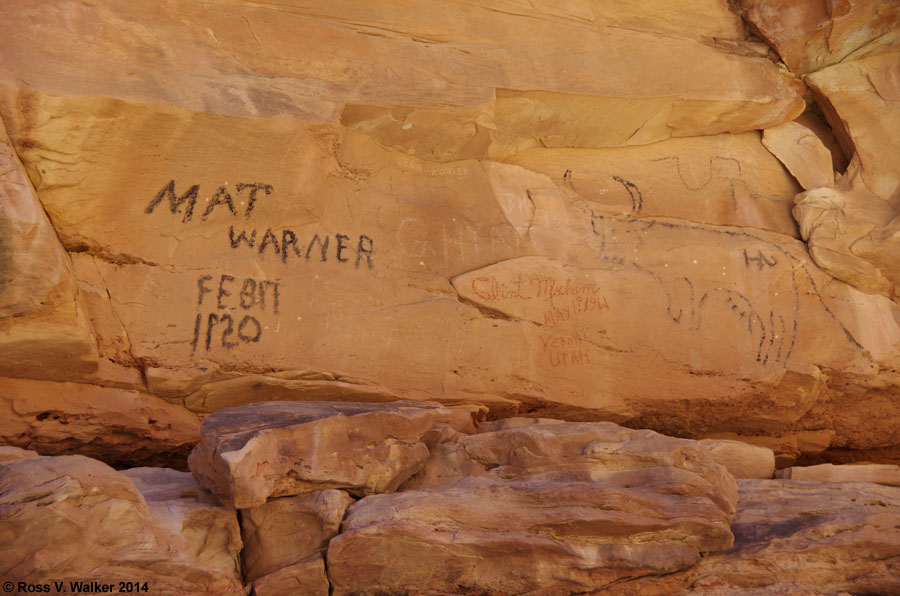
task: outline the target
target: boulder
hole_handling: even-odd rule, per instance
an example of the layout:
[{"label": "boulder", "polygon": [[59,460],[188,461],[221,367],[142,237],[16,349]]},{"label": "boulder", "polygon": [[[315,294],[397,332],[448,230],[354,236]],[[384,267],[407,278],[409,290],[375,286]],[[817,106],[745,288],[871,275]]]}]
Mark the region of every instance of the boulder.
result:
[{"label": "boulder", "polygon": [[0,576],[16,583],[49,584],[64,582],[68,593],[83,593],[69,586],[70,581],[111,585],[114,592],[119,581],[137,583],[150,593],[171,596],[217,594],[238,596],[244,593],[239,572],[240,534],[235,514],[211,502],[195,484],[186,495],[182,489],[191,483],[183,474],[171,471],[137,471],[130,473],[149,494],[145,498],[128,475],[117,472],[101,462],[81,456],[41,456],[0,463]]},{"label": "boulder", "polygon": [[775,581],[798,584],[830,595],[837,592],[890,594],[900,591],[900,489],[864,483],[846,484],[803,482],[788,480],[739,480],[740,508],[732,526],[735,537],[735,547],[727,553],[708,556],[689,572],[689,583],[694,589],[725,585],[735,588],[765,588]]},{"label": "boulder", "polygon": [[[703,553],[728,549],[732,543],[728,524],[738,499],[733,479],[695,442],[665,437],[652,432],[628,430],[608,423],[562,423],[527,425],[469,436],[457,435],[461,448],[478,468],[458,468],[458,475],[419,485],[420,489],[366,497],[351,506],[340,534],[329,542],[326,564],[335,595],[361,593],[417,594],[429,589],[437,593],[519,594],[524,593],[572,594],[598,590],[618,582],[647,575],[672,573],[692,566]],[[428,465],[442,466],[443,455],[438,451]]]},{"label": "boulder", "polygon": [[200,438],[200,422],[195,413],[146,393],[81,384],[6,378],[0,377],[0,443],[28,448],[45,455],[80,454],[95,458],[115,466],[154,465],[168,465],[186,469],[186,457]]},{"label": "boulder", "polygon": [[852,483],[867,482],[896,487],[900,487],[900,466],[884,464],[864,464],[846,465],[821,464],[810,466],[793,466],[776,471],[776,477],[781,478],[800,481],[812,481],[830,483],[848,482]]},{"label": "boulder", "polygon": [[199,485],[190,473],[159,467],[136,467],[120,472],[132,481],[145,500],[156,521],[176,535],[182,535],[184,542],[177,545],[180,551],[204,566],[216,569],[230,576],[241,577],[240,557],[242,550],[242,537],[235,510],[223,506],[218,499]]},{"label": "boulder", "polygon": [[240,511],[241,532],[244,548],[242,555],[245,578],[249,583],[283,568],[289,567],[324,552],[330,539],[337,535],[347,509],[353,500],[346,492],[330,489],[301,496],[273,499],[261,505]]},{"label": "boulder", "polygon": [[[723,466],[718,465],[711,453],[697,441],[673,438],[647,430],[635,430],[604,422],[572,422],[550,421],[524,425],[518,424],[469,436],[457,434],[445,442],[451,454],[458,446],[462,454],[477,466],[466,469],[456,464],[448,465],[442,453],[436,452],[429,457],[422,471],[410,480],[419,489],[436,488],[451,480],[484,475],[509,479],[516,478],[573,479],[603,483],[607,486],[634,486],[637,476],[646,475],[646,482],[651,485],[662,476],[672,474],[693,485],[727,514],[733,513],[737,497],[734,479]],[[447,476],[439,480],[432,479],[432,470],[448,470],[458,468],[455,478]]]},{"label": "boulder", "polygon": [[725,467],[732,476],[738,479],[747,479],[751,478],[766,479],[772,478],[775,472],[775,458],[773,450],[762,446],[731,440],[704,439],[699,441],[700,445],[709,451],[715,461]]},{"label": "boulder", "polygon": [[[734,433],[711,433],[701,440],[714,444],[721,443],[727,445],[733,443],[737,443],[741,445],[760,447],[775,453],[775,468],[778,469],[794,465],[800,457],[829,457],[831,452],[829,448],[834,440],[835,432],[828,430],[811,430],[807,431],[799,430],[770,436],[760,435],[746,435]],[[767,461],[764,469],[768,469],[768,459],[761,450],[754,453],[763,461]],[[748,451],[743,446],[740,452],[746,455]],[[727,461],[718,461],[726,466]],[[772,478],[771,473],[764,478]],[[723,454],[728,454],[727,449]]]},{"label": "boulder", "polygon": [[748,480],[737,480],[740,496],[738,511],[732,525],[735,539],[733,548],[727,552],[709,554],[689,570],[665,576],[621,583],[603,593],[609,596],[767,596],[771,595],[806,596],[861,594],[896,594],[900,589],[900,489],[867,483],[838,483],[785,480]]},{"label": "boulder", "polygon": [[261,402],[217,411],[204,420],[202,427],[203,438],[189,457],[189,465],[195,477],[205,487],[240,509],[260,506],[270,498],[316,492],[328,488],[345,489],[353,495],[363,495],[391,491],[420,469],[430,452],[420,438],[437,423],[447,423],[453,415],[450,410],[428,402],[361,403],[323,402]]},{"label": "boulder", "polygon": [[793,212],[799,224],[802,237],[807,241],[810,255],[817,265],[829,274],[866,292],[891,295],[900,281],[900,273],[891,257],[898,244],[891,234],[895,210],[890,203],[868,190],[861,178],[859,159],[855,158],[845,176],[835,188],[818,188],[797,195]]}]

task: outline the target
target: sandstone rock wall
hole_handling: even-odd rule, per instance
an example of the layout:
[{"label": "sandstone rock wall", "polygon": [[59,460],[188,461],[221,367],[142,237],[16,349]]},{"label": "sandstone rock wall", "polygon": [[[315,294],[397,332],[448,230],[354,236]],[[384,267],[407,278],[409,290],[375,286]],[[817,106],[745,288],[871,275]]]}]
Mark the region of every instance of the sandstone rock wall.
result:
[{"label": "sandstone rock wall", "polygon": [[898,96],[897,6],[884,0],[850,3],[699,0],[685,4],[606,2],[444,2],[217,4],[11,0],[1,27],[0,112],[3,121],[0,280],[0,376],[80,384],[81,400],[103,400],[104,387],[135,391],[202,413],[260,400],[420,400],[487,405],[493,418],[519,413],[582,420],[606,420],[696,438],[737,438],[775,448],[779,464],[833,458],[897,462],[900,451],[900,309],[897,304]]},{"label": "sandstone rock wall", "polygon": [[900,594],[900,7],[895,0],[473,0],[297,1],[5,0],[0,21],[0,582],[7,593],[114,591],[119,580],[151,594],[291,596],[474,594],[696,596]]}]

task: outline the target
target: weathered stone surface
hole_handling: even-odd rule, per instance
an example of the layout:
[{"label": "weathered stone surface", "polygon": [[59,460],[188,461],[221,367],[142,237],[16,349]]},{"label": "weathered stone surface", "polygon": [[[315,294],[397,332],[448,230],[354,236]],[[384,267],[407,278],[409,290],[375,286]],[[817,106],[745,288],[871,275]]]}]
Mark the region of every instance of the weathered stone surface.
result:
[{"label": "weathered stone surface", "polygon": [[691,585],[695,587],[722,585],[723,580],[735,587],[743,588],[768,586],[776,577],[779,581],[804,585],[829,593],[844,591],[852,593],[894,593],[900,590],[900,539],[900,490],[869,484],[826,484],[772,480],[765,481],[738,480],[741,506],[732,526],[735,535],[735,548],[727,554],[713,555],[703,560],[696,570],[691,570]]},{"label": "weathered stone surface", "polygon": [[[795,214],[815,262],[830,274],[863,290],[897,296],[896,288],[900,275],[896,264],[900,249],[895,233],[899,227],[900,157],[900,56],[897,49],[900,42],[900,6],[888,0],[870,0],[833,2],[794,0],[788,3],[765,0],[742,0],[744,15],[756,30],[773,44],[791,69],[804,78],[847,155],[857,159],[846,176],[838,180],[837,191],[814,190],[814,179],[803,186],[810,192],[799,197]],[[781,154],[789,151],[775,151],[796,175],[809,164],[790,165]]]},{"label": "weathered stone surface", "polygon": [[[241,596],[243,590],[238,571],[237,551],[240,545],[236,516],[230,513],[230,528],[226,518],[229,512],[191,497],[151,494],[146,500],[128,477],[95,460],[81,456],[31,457],[0,464],[0,576],[14,582],[50,584],[54,581],[95,581],[116,586],[119,581],[146,582],[151,593],[172,596],[216,594]],[[230,536],[238,542],[220,542],[222,535]],[[61,593],[82,593],[78,589]]]},{"label": "weathered stone surface", "polygon": [[[694,479],[703,478],[696,486],[704,486],[705,495],[727,513],[733,512],[737,496],[734,481],[724,467],[718,465],[711,453],[697,442],[665,436],[649,430],[634,430],[603,422],[584,423],[554,421],[527,425],[515,425],[470,436],[458,434],[453,439],[469,459],[477,463],[481,470],[458,470],[456,478],[484,475],[503,478],[573,479],[598,481],[602,477],[607,485],[633,485],[634,477],[646,473],[648,482],[652,484],[663,474],[675,469],[674,476]],[[430,457],[423,471],[415,478],[428,478],[433,466],[449,469],[439,454]],[[444,480],[418,482],[418,488],[440,487]]]},{"label": "weathered stone surface", "polygon": [[674,139],[642,146],[602,149],[559,149],[533,148],[515,155],[509,161],[529,170],[547,175],[558,185],[573,191],[581,198],[591,202],[592,208],[611,215],[632,215],[638,217],[669,217],[712,224],[759,228],[797,237],[796,224],[790,214],[793,198],[801,189],[791,175],[762,145],[758,133]]},{"label": "weathered stone surface", "polygon": [[744,17],[777,51],[786,64],[799,76],[845,60],[857,53],[874,51],[897,42],[900,26],[900,10],[893,0],[740,0],[739,4]]},{"label": "weathered stone surface", "polygon": [[241,531],[235,511],[222,506],[218,499],[199,485],[190,473],[160,467],[137,467],[120,472],[132,481],[145,500],[146,504],[158,523],[183,539],[175,548],[203,566],[219,570],[227,576],[241,577],[240,557],[242,546]]},{"label": "weathered stone surface", "polygon": [[859,161],[855,160],[837,188],[820,188],[798,194],[794,213],[800,226],[801,235],[808,242],[810,255],[819,267],[836,278],[851,284],[865,292],[891,294],[900,280],[900,269],[892,258],[892,251],[899,246],[890,231],[895,210],[889,202],[869,191],[860,178]]},{"label": "weathered stone surface", "polygon": [[[454,4],[405,0],[378,4],[338,3],[314,7],[238,3],[212,9],[206,6],[160,7],[154,3],[134,2],[126,7],[108,0],[89,5],[78,2],[16,2],[9,6],[2,30],[7,55],[0,79],[28,82],[32,87],[59,94],[102,95],[165,103],[214,113],[265,117],[284,114],[320,122],[339,122],[400,150],[440,161],[481,156],[487,147],[504,155],[528,146],[600,146],[653,142],[667,137],[749,131],[791,120],[802,107],[797,85],[778,71],[757,44],[747,43],[740,19],[723,0],[699,0],[679,10],[660,0],[634,8],[614,2],[523,5],[519,2]],[[150,30],[163,32],[150,42],[143,33]]]},{"label": "weathered stone surface", "polygon": [[900,487],[900,466],[894,465],[874,464],[841,465],[825,464],[810,466],[798,466],[781,469],[776,472],[776,477],[781,478],[800,481],[811,481],[835,483],[840,482],[860,482],[875,483],[889,486]]},{"label": "weathered stone surface", "polygon": [[200,438],[200,422],[194,413],[145,393],[81,384],[6,378],[0,377],[0,443],[33,449],[44,455],[77,454],[89,456],[117,466],[131,466],[144,464],[186,467],[186,458]]},{"label": "weathered stone surface", "polygon": [[894,51],[865,56],[812,73],[806,80],[820,97],[820,103],[848,153],[855,153],[854,161],[834,193],[814,191],[798,196],[794,212],[815,261],[829,273],[866,291],[897,295],[896,287],[900,284],[900,269],[897,258],[900,253],[900,240],[896,233],[900,225],[900,141],[900,52]]},{"label": "weathered stone surface", "polygon": [[[801,430],[769,435],[746,435],[735,433],[710,433],[704,440],[730,442],[737,442],[756,446],[771,450],[775,453],[775,468],[782,468],[794,465],[800,457],[821,456],[828,450],[835,438],[835,433],[831,430]],[[821,426],[821,422],[814,417],[807,415],[808,424],[815,426]],[[831,404],[831,407],[839,407],[838,404]]]},{"label": "weathered stone surface", "polygon": [[[148,386],[201,412],[261,399],[420,400],[487,404],[493,416],[510,416],[520,407],[531,414],[580,419],[606,419],[678,434],[791,431],[821,395],[833,370],[845,371],[864,390],[878,371],[897,370],[895,304],[836,285],[812,265],[803,244],[782,234],[650,217],[615,215],[565,183],[515,165],[464,160],[440,164],[379,146],[365,133],[280,115],[266,120],[222,116],[120,100],[23,93],[16,144],[38,183],[39,193],[65,245],[85,259],[83,284],[106,283],[110,308],[125,331],[133,360],[147,367]],[[729,189],[745,187],[720,176],[716,201],[727,201],[731,224],[770,226],[788,232],[786,204],[741,195],[747,216],[736,220]],[[768,183],[794,185],[789,176],[752,134],[735,142],[711,141],[779,175],[752,177],[741,165],[744,184],[767,196]],[[97,315],[101,347],[109,355],[125,349],[115,318]],[[59,146],[90,152],[91,158],[63,169],[47,159],[47,149]],[[576,313],[579,296],[537,296],[542,284],[561,292],[577,281],[598,300]],[[705,163],[712,177],[735,162],[717,159],[707,143]],[[705,180],[702,160],[695,180],[685,160],[680,175],[694,187]],[[536,320],[518,315],[518,302],[544,306]],[[533,294],[518,300],[508,290],[521,279]],[[124,167],[121,157],[138,151],[140,168]],[[651,162],[677,176],[679,161]],[[773,193],[786,201],[788,187]],[[630,186],[618,184],[624,200]],[[112,237],[110,228],[129,230]],[[248,143],[260,148],[247,156]]]},{"label": "weathered stone surface", "polygon": [[7,446],[0,446],[0,462],[16,461],[21,459],[25,459],[39,457],[38,453],[34,451],[22,449],[17,447]]},{"label": "weathered stone surface", "polygon": [[260,578],[253,582],[252,596],[330,596],[330,586],[326,572],[324,559],[323,555],[316,555],[305,560],[280,569]]},{"label": "weathered stone surface", "polygon": [[259,506],[240,510],[241,535],[244,544],[243,557],[245,579],[250,582],[284,567],[291,566],[324,551],[330,539],[337,535],[347,509],[353,500],[346,492],[331,489],[301,496],[273,499]]},{"label": "weathered stone surface", "polygon": [[354,494],[370,494],[391,491],[417,471],[428,456],[428,448],[420,440],[423,434],[436,424],[449,422],[452,411],[429,402],[359,403],[324,402],[263,402],[217,411],[203,421],[203,437],[189,457],[190,468],[197,480],[211,491],[227,499],[239,509],[260,506],[272,497],[303,494],[330,488],[343,488]]},{"label": "weathered stone surface", "polygon": [[95,258],[85,253],[73,253],[71,257],[72,265],[77,282],[79,293],[86,315],[89,319],[96,339],[98,352],[103,357],[126,366],[133,366],[137,364],[133,357],[127,331],[113,307],[106,289],[107,284],[101,269],[97,264]]},{"label": "weathered stone surface", "polygon": [[805,191],[821,187],[833,187],[834,181],[833,161],[830,151],[813,131],[797,122],[789,122],[763,131],[762,144],[785,165]]},{"label": "weathered stone surface", "polygon": [[50,378],[87,374],[94,370],[97,350],[90,332],[90,325],[76,297],[75,280],[67,257],[38,199],[3,125],[0,120],[0,375]]},{"label": "weathered stone surface", "polygon": [[494,432],[538,424],[557,424],[565,422],[564,420],[534,417],[510,417],[487,421],[483,422],[478,425],[478,432]]},{"label": "weathered stone surface", "polygon": [[[588,420],[605,419],[692,437],[720,431],[760,436],[831,432],[841,449],[868,449],[878,440],[863,427],[842,425],[830,408],[833,378],[868,403],[899,386],[897,305],[850,291],[814,267],[789,215],[789,199],[799,188],[755,132],[791,120],[805,107],[799,82],[770,61],[726,0],[700,0],[675,8],[659,0],[638,9],[616,1],[593,3],[369,3],[311,8],[239,3],[216,8],[157,6],[146,3],[14,1],[3,24],[0,113],[27,176],[73,262],[75,292],[61,302],[79,316],[79,351],[55,353],[13,345],[8,375],[44,378],[47,359],[66,367],[85,363],[96,384],[149,391],[201,412],[258,400],[432,400],[447,404],[483,403],[494,417],[524,414]],[[575,313],[577,295],[544,308],[554,324],[518,318],[505,283],[548,281],[557,287],[588,278],[603,310]],[[872,52],[867,72],[885,97],[892,96],[891,66]],[[886,237],[862,259],[888,270],[896,260]],[[900,411],[887,407],[879,437],[898,437]],[[874,130],[866,124],[853,133],[861,147]],[[44,325],[59,350],[61,327]],[[75,381],[75,372],[57,371],[50,377]]]},{"label": "weathered stone surface", "polygon": [[26,175],[3,126],[0,121],[0,225],[3,241],[0,254],[0,318],[28,313],[40,307],[58,286],[71,278],[66,256],[42,208],[29,179]]},{"label": "weathered stone surface", "polygon": [[[529,425],[457,438],[461,448],[481,471],[460,468],[456,478],[444,477],[427,488],[367,497],[351,506],[340,534],[330,542],[326,559],[334,595],[360,593],[418,594],[428,589],[440,593],[518,594],[525,593],[580,594],[631,578],[672,572],[692,566],[701,554],[731,547],[729,521],[738,500],[734,481],[697,442],[669,438],[652,432],[628,430],[608,423],[559,423]],[[428,465],[446,465],[439,452]]]},{"label": "weathered stone surface", "polygon": [[708,450],[716,462],[725,467],[732,476],[739,479],[767,479],[772,478],[775,472],[775,456],[773,450],[766,447],[751,444],[738,441],[728,440],[705,439],[698,441],[700,445]]},{"label": "weathered stone surface", "polygon": [[805,596],[848,594],[896,594],[900,588],[900,489],[865,483],[844,484],[777,480],[738,480],[740,495],[738,512],[732,526],[735,536],[735,546],[727,552],[709,554],[690,570],[661,577],[621,583],[603,593],[612,596],[760,596],[774,594]]},{"label": "weathered stone surface", "polygon": [[900,186],[900,142],[900,65],[900,50],[860,58],[827,68],[809,75],[805,80],[817,93],[824,112],[849,154],[857,153],[862,165],[862,176],[867,187],[881,198],[895,200]]}]

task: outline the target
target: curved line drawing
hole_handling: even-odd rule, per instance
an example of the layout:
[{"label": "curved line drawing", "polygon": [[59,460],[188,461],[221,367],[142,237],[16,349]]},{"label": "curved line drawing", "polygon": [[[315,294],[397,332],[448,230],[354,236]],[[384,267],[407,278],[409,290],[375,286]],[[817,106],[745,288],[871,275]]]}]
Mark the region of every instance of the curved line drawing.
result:
[{"label": "curved line drawing", "polygon": [[[790,359],[798,337],[800,302],[800,283],[803,276],[826,314],[839,328],[849,342],[858,349],[864,349],[862,345],[825,302],[806,263],[779,244],[747,232],[728,229],[705,228],[698,225],[683,224],[647,218],[617,217],[591,212],[592,230],[600,239],[600,257],[606,262],[640,271],[651,276],[665,294],[667,303],[666,311],[673,324],[679,325],[685,322],[684,316],[689,305],[689,331],[700,331],[704,309],[715,294],[722,293],[725,301],[741,319],[746,319],[748,333],[759,333],[755,359],[764,365],[771,361],[786,364]],[[687,277],[681,276],[673,279],[686,282],[688,290],[687,296],[682,296],[679,306],[677,294],[670,291],[671,283],[667,283],[660,274],[636,263],[630,254],[617,255],[608,251],[608,234],[617,234],[636,245],[644,243],[643,234],[654,227],[701,232],[750,240],[766,245],[785,259],[755,249],[756,257],[745,248],[741,254],[748,271],[764,274],[780,265],[789,266],[791,277],[790,285],[793,295],[793,312],[789,323],[783,313],[770,310],[763,317],[752,300],[738,291],[722,288],[711,289],[696,300],[694,283]]]},{"label": "curved line drawing", "polygon": [[631,198],[632,206],[632,212],[636,212],[639,213],[643,207],[643,199],[642,194],[636,185],[632,182],[624,179],[616,175],[612,175],[613,179],[623,185],[623,186],[628,192]]}]

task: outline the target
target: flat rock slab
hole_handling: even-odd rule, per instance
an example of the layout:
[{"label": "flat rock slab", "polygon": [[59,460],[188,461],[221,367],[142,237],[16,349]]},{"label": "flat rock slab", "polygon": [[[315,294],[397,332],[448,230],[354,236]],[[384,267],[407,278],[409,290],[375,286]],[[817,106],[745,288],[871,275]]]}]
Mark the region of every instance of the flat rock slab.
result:
[{"label": "flat rock slab", "polygon": [[900,594],[900,489],[867,483],[827,483],[786,480],[739,480],[741,507],[734,521],[735,548],[727,553],[707,557],[692,573],[688,584],[695,588],[721,587],[724,582],[734,588],[765,588],[776,578],[830,594],[845,592],[853,594]]},{"label": "flat rock slab", "polygon": [[195,413],[146,393],[79,383],[65,383],[0,377],[0,443],[34,450],[44,455],[62,455],[77,454],[92,457],[118,467],[152,465],[185,468],[187,456],[200,438],[200,421]]},{"label": "flat rock slab", "polygon": [[699,441],[700,445],[709,450],[716,462],[722,465],[736,478],[752,478],[767,479],[772,478],[775,472],[775,455],[773,450],[765,447],[733,440],[705,439]]},{"label": "flat rock slab", "polygon": [[420,469],[430,452],[421,439],[423,434],[437,424],[448,424],[453,416],[453,411],[431,402],[356,403],[352,402],[260,402],[216,411],[202,423],[203,438],[189,457],[189,466],[196,479],[210,491],[227,499],[240,509],[260,506],[272,497],[304,494],[331,488],[342,489],[357,495],[391,492]]},{"label": "flat rock slab", "polygon": [[626,488],[659,486],[661,490],[685,494],[689,491],[714,503],[716,509],[730,515],[736,510],[737,490],[734,479],[700,442],[670,437],[648,430],[629,429],[607,422],[567,422],[548,420],[522,425],[522,419],[514,419],[505,424],[488,424],[481,427],[500,429],[469,436],[458,434],[435,446],[423,469],[402,486],[401,490],[436,488],[459,479],[483,475],[508,479],[532,479],[548,481],[581,482]]},{"label": "flat rock slab", "polygon": [[620,583],[602,592],[603,596],[846,596],[852,594],[900,595],[900,488],[883,486],[871,483],[839,483],[768,479],[739,479],[740,506],[732,524],[735,539],[733,548],[725,552],[710,554],[689,570],[660,577],[650,577]]},{"label": "flat rock slab", "polygon": [[95,582],[116,587],[119,581],[146,584],[149,594],[164,596],[199,596],[204,595],[239,596],[244,594],[239,568],[240,537],[236,515],[227,509],[207,500],[211,497],[185,474],[170,469],[144,469],[120,474],[102,462],[81,456],[34,456],[23,450],[23,458],[0,463],[0,577],[13,583],[48,584],[65,581],[65,588],[57,593],[85,593],[89,590],[70,590],[69,581]]},{"label": "flat rock slab", "polygon": [[666,437],[650,431],[635,431],[607,423],[555,423],[524,425],[465,437],[438,445],[425,470],[416,478],[421,489],[366,497],[350,506],[340,534],[330,541],[326,559],[334,594],[421,594],[426,586],[436,594],[510,595],[515,594],[561,595],[583,593],[633,578],[677,572],[697,563],[702,553],[726,550],[732,546],[730,522],[738,498],[734,480],[696,442]]},{"label": "flat rock slab", "polygon": [[889,486],[900,487],[900,466],[887,464],[869,464],[847,465],[822,464],[811,466],[796,466],[783,469],[776,472],[776,477],[780,478],[805,481],[832,482],[848,482],[855,483],[860,482],[875,483]]}]

